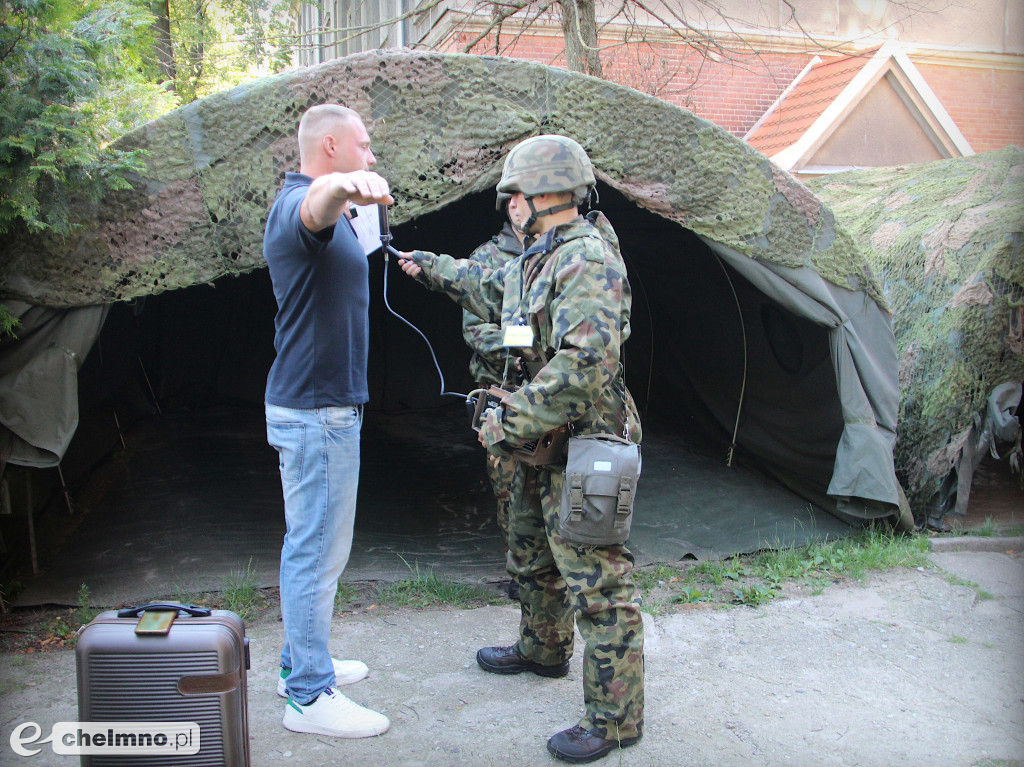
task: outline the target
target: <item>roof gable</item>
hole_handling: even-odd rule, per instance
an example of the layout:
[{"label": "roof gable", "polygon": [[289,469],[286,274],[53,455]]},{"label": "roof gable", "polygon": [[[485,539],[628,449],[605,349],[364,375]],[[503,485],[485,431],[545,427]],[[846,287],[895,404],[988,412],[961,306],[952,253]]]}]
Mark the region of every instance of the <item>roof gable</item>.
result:
[{"label": "roof gable", "polygon": [[[844,162],[842,147],[831,139],[851,140],[850,131],[853,125],[878,126],[878,131],[862,132],[864,142],[881,141],[886,130],[891,132],[892,144],[900,146],[895,155],[876,153],[872,165],[890,164],[971,155],[973,150],[916,68],[896,42],[857,55],[826,61],[816,56],[744,137],[749,144],[786,170],[819,173],[862,166],[863,153],[853,142]],[[828,167],[812,167],[819,153],[829,142]]]}]

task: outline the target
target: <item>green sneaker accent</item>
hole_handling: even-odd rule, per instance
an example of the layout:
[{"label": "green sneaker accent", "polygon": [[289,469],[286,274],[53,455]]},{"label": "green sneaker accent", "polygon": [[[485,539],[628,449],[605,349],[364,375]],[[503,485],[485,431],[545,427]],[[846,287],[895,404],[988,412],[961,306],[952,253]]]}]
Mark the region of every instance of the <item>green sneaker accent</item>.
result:
[{"label": "green sneaker accent", "polygon": [[[333,658],[331,659],[335,674],[334,683],[332,687],[352,684],[365,678],[368,673],[368,669],[364,663],[352,660],[338,660]],[[286,681],[294,669],[280,666],[278,679],[276,681],[276,693],[283,698],[289,698]]]},{"label": "green sneaker accent", "polygon": [[289,697],[288,702],[287,700],[287,705],[293,708],[297,711],[301,713],[303,708],[298,704],[291,698]]}]

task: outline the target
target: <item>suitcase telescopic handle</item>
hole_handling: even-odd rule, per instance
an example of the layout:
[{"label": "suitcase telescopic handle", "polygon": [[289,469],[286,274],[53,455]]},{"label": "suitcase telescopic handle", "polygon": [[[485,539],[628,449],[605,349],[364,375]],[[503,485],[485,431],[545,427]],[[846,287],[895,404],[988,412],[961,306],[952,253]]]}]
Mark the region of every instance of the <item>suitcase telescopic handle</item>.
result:
[{"label": "suitcase telescopic handle", "polygon": [[120,610],[117,614],[117,618],[130,618],[137,617],[142,613],[148,611],[173,611],[184,612],[193,617],[209,617],[212,612],[210,608],[199,607],[194,605],[186,605],[178,603],[168,602],[161,602],[137,606]]}]

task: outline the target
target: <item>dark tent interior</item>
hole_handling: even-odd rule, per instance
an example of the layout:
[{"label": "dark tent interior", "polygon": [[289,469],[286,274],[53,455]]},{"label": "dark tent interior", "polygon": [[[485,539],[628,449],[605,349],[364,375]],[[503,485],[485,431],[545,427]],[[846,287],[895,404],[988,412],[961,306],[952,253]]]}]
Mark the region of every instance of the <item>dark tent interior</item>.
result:
[{"label": "dark tent interior", "polygon": [[[62,465],[71,493],[88,512],[73,517],[74,534],[40,557],[42,571],[18,600],[23,604],[72,601],[83,581],[102,604],[214,587],[229,573],[252,564],[264,585],[274,585],[283,523],[276,458],[266,443],[262,407],[263,386],[273,357],[274,302],[267,269],[112,306],[100,336],[79,374],[81,423]],[[784,310],[729,268],[693,232],[640,208],[608,185],[599,184],[600,205],[618,232],[633,291],[632,334],[625,348],[626,379],[644,419],[644,469],[631,542],[639,564],[711,557],[845,534],[848,524],[809,502],[827,488],[842,424],[826,330]],[[466,370],[470,352],[461,338],[461,308],[410,280],[377,252],[371,255],[371,356],[356,537],[346,579],[387,578],[412,566],[439,567],[460,576],[501,578],[503,559],[481,452],[470,429],[463,396],[445,394],[431,354],[435,355],[448,393],[465,393],[474,387]],[[396,248],[433,250],[463,256],[496,232],[502,223],[491,192],[466,196],[429,215],[392,228]],[[388,305],[424,333],[432,347],[388,311]],[[740,401],[736,455],[726,463]],[[46,513],[68,516],[56,497]]]}]

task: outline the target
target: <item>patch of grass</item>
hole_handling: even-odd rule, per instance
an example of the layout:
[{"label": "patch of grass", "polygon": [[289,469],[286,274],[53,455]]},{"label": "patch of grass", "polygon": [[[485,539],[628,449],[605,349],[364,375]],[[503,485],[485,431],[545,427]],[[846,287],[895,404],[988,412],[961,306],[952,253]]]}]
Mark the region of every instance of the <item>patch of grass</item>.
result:
[{"label": "patch of grass", "polygon": [[950,636],[948,641],[953,644],[966,644],[970,641],[965,637],[957,635]]},{"label": "patch of grass", "polygon": [[91,593],[86,583],[82,583],[79,588],[78,593],[78,605],[76,615],[76,619],[82,626],[92,621],[101,611],[91,606]]},{"label": "patch of grass", "polygon": [[678,580],[683,576],[683,572],[678,569],[664,564],[660,564],[655,568],[650,570],[634,571],[634,580],[637,587],[644,591],[649,590],[655,586],[669,582]]},{"label": "patch of grass", "polygon": [[506,600],[497,591],[478,585],[461,583],[449,577],[439,574],[434,570],[421,571],[418,564],[411,568],[412,578],[394,582],[377,585],[374,595],[377,604],[392,607],[431,607],[444,605],[459,608],[465,608],[502,603]]},{"label": "patch of grass", "polygon": [[987,516],[984,523],[979,527],[970,531],[970,534],[982,537],[995,537],[998,532],[991,517]]},{"label": "patch of grass", "polygon": [[972,589],[976,592],[978,599],[984,601],[994,599],[994,595],[980,588],[978,584],[974,582],[966,580],[954,574],[946,573],[943,578],[952,585],[957,586],[964,586]]},{"label": "patch of grass", "polygon": [[759,606],[779,596],[788,583],[808,588],[812,594],[820,594],[828,585],[845,580],[864,578],[869,572],[904,567],[929,567],[929,540],[922,536],[908,536],[870,526],[857,534],[846,538],[772,550],[718,561],[710,560],[683,566],[681,570],[662,565],[656,568],[637,572],[636,581],[647,601],[663,606],[705,604]]},{"label": "patch of grass", "polygon": [[773,587],[759,583],[747,583],[737,587],[732,590],[732,601],[737,604],[745,605],[755,607],[770,601],[776,596],[777,592]]},{"label": "patch of grass", "polygon": [[347,605],[358,600],[361,595],[361,591],[355,584],[339,581],[334,603],[334,609],[340,611]]},{"label": "patch of grass", "polygon": [[971,767],[1022,767],[1022,763],[1018,760],[1002,760],[984,759],[977,762]]},{"label": "patch of grass", "polygon": [[230,574],[220,596],[220,600],[224,609],[232,611],[239,615],[245,622],[255,619],[266,605],[266,599],[258,585],[258,572],[253,566],[251,557],[244,570],[235,571]]},{"label": "patch of grass", "polygon": [[50,621],[41,627],[40,633],[42,637],[40,644],[44,646],[66,647],[73,646],[77,641],[79,629],[91,621],[100,611],[90,605],[91,594],[87,584],[82,583],[78,589],[77,607],[68,609],[65,613],[55,615]]},{"label": "patch of grass", "polygon": [[680,593],[673,597],[671,601],[676,604],[695,604],[712,600],[713,594],[709,591],[705,591],[693,586],[687,585],[682,587]]},{"label": "patch of grass", "polygon": [[721,586],[724,582],[726,577],[727,569],[720,561],[706,560],[694,566],[691,571],[695,577],[700,581],[707,581],[716,586]]},{"label": "patch of grass", "polygon": [[952,573],[946,573],[943,579],[952,585],[957,586],[964,586],[972,588],[978,588],[978,584],[964,579]]},{"label": "patch of grass", "polygon": [[898,567],[929,567],[928,553],[929,545],[927,538],[895,534],[871,527],[851,537],[831,541],[810,543],[803,547],[763,552],[752,558],[752,567],[755,575],[769,580],[818,579],[835,580],[845,578],[861,579],[870,571],[888,570]]},{"label": "patch of grass", "polygon": [[667,611],[668,606],[664,601],[656,599],[643,599],[641,606],[641,611],[653,616],[659,616]]},{"label": "patch of grass", "polygon": [[49,624],[43,627],[42,631],[43,637],[39,643],[44,646],[55,646],[60,647],[73,646],[76,640],[76,635],[80,625],[73,618],[62,615],[58,615],[53,617]]}]

